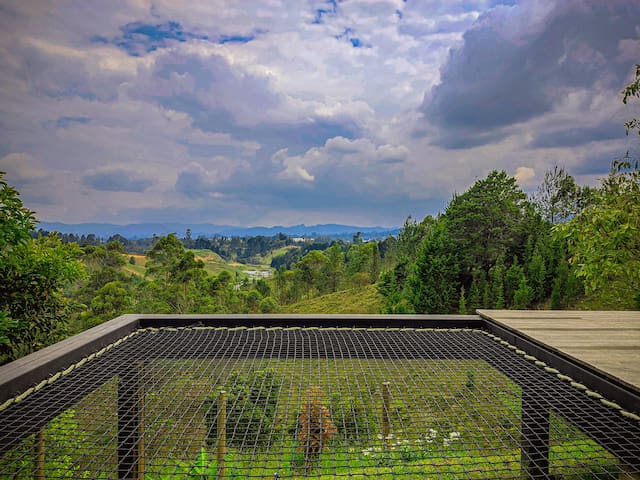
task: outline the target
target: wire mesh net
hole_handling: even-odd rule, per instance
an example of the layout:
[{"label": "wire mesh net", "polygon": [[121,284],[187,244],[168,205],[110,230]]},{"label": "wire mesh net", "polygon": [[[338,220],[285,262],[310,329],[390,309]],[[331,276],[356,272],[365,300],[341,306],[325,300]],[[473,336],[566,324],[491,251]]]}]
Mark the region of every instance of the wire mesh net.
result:
[{"label": "wire mesh net", "polygon": [[640,471],[640,422],[630,419],[527,357],[477,330],[306,328],[240,328],[163,329],[141,332],[0,412],[0,478],[166,479],[171,478],[357,478],[372,476],[385,478],[617,478],[621,472]]}]

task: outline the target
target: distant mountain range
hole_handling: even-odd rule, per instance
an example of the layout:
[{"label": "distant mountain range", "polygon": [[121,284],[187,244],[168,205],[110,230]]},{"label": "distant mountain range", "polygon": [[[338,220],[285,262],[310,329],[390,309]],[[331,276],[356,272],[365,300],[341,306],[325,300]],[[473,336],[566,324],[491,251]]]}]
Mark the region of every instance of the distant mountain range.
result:
[{"label": "distant mountain range", "polygon": [[87,235],[92,234],[105,239],[117,234],[129,239],[149,238],[155,234],[159,236],[175,233],[180,237],[184,237],[189,228],[193,239],[199,236],[211,237],[216,235],[245,237],[254,236],[273,236],[280,233],[295,237],[311,237],[351,238],[356,232],[361,232],[363,239],[379,238],[397,234],[401,228],[377,227],[364,227],[334,224],[305,225],[262,227],[241,227],[225,225],[205,224],[159,223],[145,223],[122,225],[99,223],[68,224],[56,222],[39,222],[37,228],[52,232],[54,231],[79,235]]}]

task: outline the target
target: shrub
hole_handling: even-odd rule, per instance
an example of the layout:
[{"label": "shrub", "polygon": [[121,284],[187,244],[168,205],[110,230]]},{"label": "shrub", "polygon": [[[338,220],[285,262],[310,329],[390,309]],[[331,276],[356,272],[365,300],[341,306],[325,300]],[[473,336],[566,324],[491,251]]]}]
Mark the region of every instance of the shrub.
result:
[{"label": "shrub", "polygon": [[[276,413],[281,381],[280,377],[273,370],[267,369],[247,373],[235,372],[230,375],[224,388],[227,393],[227,419],[226,428],[228,445],[238,447],[260,445],[267,444],[273,431],[273,426]],[[210,446],[215,445],[217,438],[217,427],[218,407],[217,394],[207,398],[205,402],[206,413],[205,418],[207,429],[207,442]]]},{"label": "shrub", "polygon": [[299,443],[298,451],[304,453],[304,465],[306,469],[310,468],[319,458],[320,453],[329,449],[327,444],[333,435],[337,433],[337,429],[330,416],[330,412],[328,407],[324,405],[325,399],[325,395],[318,386],[312,386],[307,392],[307,400],[302,410],[298,416],[298,430],[297,439]]}]

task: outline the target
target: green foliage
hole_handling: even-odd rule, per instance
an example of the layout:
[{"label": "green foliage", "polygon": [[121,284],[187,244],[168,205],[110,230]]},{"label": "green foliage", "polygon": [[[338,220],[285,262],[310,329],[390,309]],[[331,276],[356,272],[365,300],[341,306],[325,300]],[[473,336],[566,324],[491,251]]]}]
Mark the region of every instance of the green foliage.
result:
[{"label": "green foliage", "polygon": [[[239,448],[243,446],[267,445],[275,427],[274,423],[282,378],[274,370],[266,369],[247,373],[235,372],[230,375],[223,390],[227,391],[227,418],[226,427],[230,445]],[[207,444],[215,445],[217,438],[218,394],[206,398],[205,404],[205,419],[207,427]],[[251,404],[251,408],[244,407]]]},{"label": "green foliage", "polygon": [[499,256],[507,254],[515,248],[523,239],[525,232],[523,225],[527,215],[532,215],[524,192],[518,187],[514,178],[509,176],[503,171],[492,171],[485,179],[479,180],[463,194],[454,196],[447,208],[444,217],[450,233],[450,241],[456,245],[456,250],[462,275],[468,275],[475,267],[487,271],[495,264]]},{"label": "green foliage", "polygon": [[20,200],[18,191],[5,180],[5,172],[0,171],[0,256],[7,250],[27,241],[30,237],[30,233],[35,225],[35,217],[33,212],[23,206],[22,201]]},{"label": "green foliage", "polygon": [[517,257],[514,257],[513,262],[505,273],[504,282],[505,301],[506,305],[512,305],[514,302],[514,295],[524,277],[524,273],[522,268],[519,264]]},{"label": "green foliage", "polygon": [[276,300],[271,296],[267,296],[261,300],[258,308],[259,312],[265,314],[274,313],[278,311],[278,304]]},{"label": "green foliage", "polygon": [[562,283],[560,279],[556,277],[550,297],[551,307],[552,310],[558,310],[562,308]]},{"label": "green foliage", "polygon": [[5,339],[0,346],[0,362],[17,358],[57,341],[66,335],[66,326],[70,309],[70,303],[62,294],[62,289],[83,275],[82,264],[77,259],[81,250],[74,244],[62,244],[56,235],[42,238],[20,242],[10,248],[6,246],[0,256],[0,311],[5,311],[11,322],[4,321]]},{"label": "green foliage", "polygon": [[536,194],[534,200],[544,219],[553,224],[561,223],[567,220],[577,213],[581,204],[581,189],[576,185],[575,180],[564,168],[560,168],[556,165],[553,169],[545,172],[545,176],[543,182],[538,189]]},{"label": "green foliage", "polygon": [[[640,98],[640,64],[635,64],[635,76],[634,80],[625,87],[622,92],[623,97],[622,102],[626,105],[629,99]],[[630,131],[637,130],[640,136],[640,119],[634,118],[625,123],[626,131],[627,135]]]},{"label": "green foliage", "polygon": [[545,296],[546,274],[546,270],[545,261],[538,244],[535,247],[531,261],[528,267],[527,277],[530,285],[533,290],[533,300],[538,301],[542,301]]},{"label": "green foliage", "polygon": [[129,292],[122,283],[115,281],[107,283],[99,290],[91,302],[89,311],[84,314],[87,317],[86,324],[87,328],[93,326],[104,320],[115,317],[127,312],[133,304],[133,300]]},{"label": "green foliage", "polygon": [[586,293],[595,294],[600,290],[614,288],[625,298],[627,306],[632,306],[640,291],[640,170],[638,162],[626,158],[612,163],[610,173],[596,193],[592,204],[556,230],[560,237],[567,241],[572,264],[575,268],[576,275],[584,281]]},{"label": "green foliage", "polygon": [[533,300],[534,296],[534,290],[529,286],[527,281],[525,277],[522,277],[520,284],[518,288],[514,294],[514,299],[513,308],[518,309],[525,309],[529,307]]},{"label": "green foliage", "polygon": [[497,260],[495,265],[490,269],[491,291],[493,302],[493,307],[497,309],[501,309],[505,307],[504,302],[504,255],[500,255]]},{"label": "green foliage", "polygon": [[337,291],[339,287],[341,278],[344,271],[344,256],[340,246],[335,242],[330,248],[325,251],[325,255],[327,256],[327,262],[325,266],[324,276],[326,279],[328,291],[332,293]]},{"label": "green foliage", "polygon": [[458,313],[463,314],[464,314],[468,313],[466,304],[465,291],[464,287],[463,285],[460,289]]},{"label": "green foliage", "polygon": [[262,299],[262,295],[257,290],[253,289],[246,294],[245,300],[248,308],[250,312],[255,313],[257,312],[260,303]]},{"label": "green foliage", "polygon": [[267,297],[271,295],[271,288],[267,282],[264,279],[260,278],[262,279],[258,279],[255,283],[255,289],[260,293],[261,297]]},{"label": "green foliage", "polygon": [[455,256],[451,249],[451,243],[448,231],[443,222],[437,222],[428,236],[424,239],[412,271],[407,280],[407,298],[415,313],[450,313],[458,289],[456,278],[458,269]]}]

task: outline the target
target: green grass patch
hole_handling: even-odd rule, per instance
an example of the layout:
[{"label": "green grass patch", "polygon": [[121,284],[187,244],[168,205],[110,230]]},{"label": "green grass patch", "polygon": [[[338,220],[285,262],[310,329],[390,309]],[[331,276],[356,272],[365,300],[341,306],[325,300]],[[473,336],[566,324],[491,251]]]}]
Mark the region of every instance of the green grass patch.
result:
[{"label": "green grass patch", "polygon": [[383,298],[379,293],[375,285],[370,285],[365,287],[352,289],[329,294],[298,302],[294,304],[283,306],[281,310],[285,313],[296,313],[300,314],[311,313],[344,314],[376,314],[381,312],[384,302]]}]

